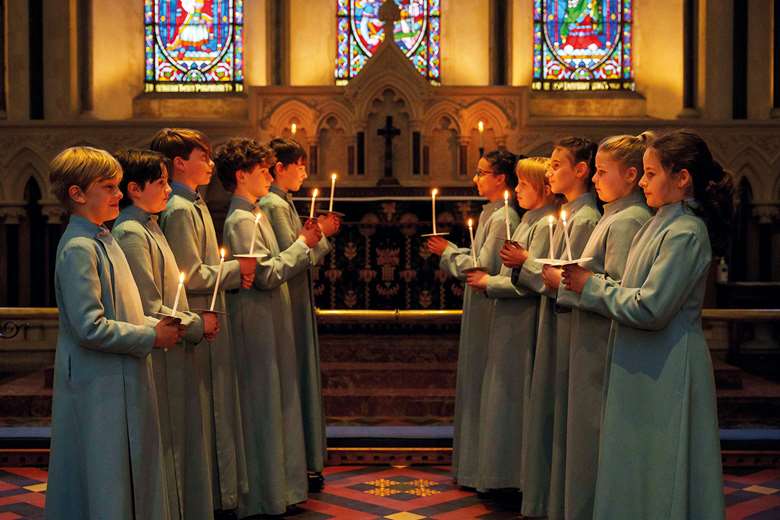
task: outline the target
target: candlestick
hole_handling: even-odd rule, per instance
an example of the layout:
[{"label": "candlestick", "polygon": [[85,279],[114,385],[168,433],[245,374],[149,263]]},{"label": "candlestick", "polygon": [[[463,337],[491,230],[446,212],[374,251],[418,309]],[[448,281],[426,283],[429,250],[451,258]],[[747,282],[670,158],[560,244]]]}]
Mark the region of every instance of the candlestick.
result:
[{"label": "candlestick", "polygon": [[297,125],[296,123],[292,123],[291,126],[291,133],[293,137],[295,137],[297,133]]},{"label": "candlestick", "polygon": [[572,259],[570,240],[567,232],[567,228],[566,211],[561,209],[561,218],[563,226],[563,231],[565,239],[567,257],[570,262]]},{"label": "candlestick", "polygon": [[331,185],[330,196],[328,212],[332,212],[333,210],[334,196],[335,189],[335,185],[337,176],[336,172],[331,175]]},{"label": "candlestick", "polygon": [[438,189],[434,188],[431,193],[432,193],[432,216],[433,234],[435,235],[437,234],[436,227],[436,213],[435,202],[436,196],[438,192]]},{"label": "candlestick", "polygon": [[315,188],[312,193],[312,199],[311,203],[309,219],[313,219],[314,217],[314,213],[316,197],[318,196],[318,190],[319,189]]},{"label": "candlestick", "polygon": [[467,222],[470,236],[471,247],[471,251],[474,267],[478,267],[477,257],[474,244],[473,221],[470,217]]},{"label": "candlestick", "polygon": [[554,259],[553,235],[553,228],[554,218],[551,214],[548,218],[549,242],[549,249],[548,258]]},{"label": "candlestick", "polygon": [[179,278],[179,282],[172,310],[171,316],[175,316],[176,314],[180,298],[180,295],[183,287],[184,281],[184,273],[180,272]]},{"label": "candlestick", "polygon": [[250,244],[249,255],[252,255],[253,253],[256,237],[259,222],[261,218],[262,214],[258,212],[255,217],[253,232],[252,239]]},{"label": "candlestick", "polygon": [[511,240],[510,224],[509,219],[509,203],[508,205],[509,197],[509,191],[505,189],[504,194],[504,202],[505,216],[506,236],[506,240]]},{"label": "candlestick", "polygon": [[221,247],[220,252],[221,257],[217,273],[217,277],[209,310],[212,311],[214,310],[222,273],[225,255],[225,249]]}]

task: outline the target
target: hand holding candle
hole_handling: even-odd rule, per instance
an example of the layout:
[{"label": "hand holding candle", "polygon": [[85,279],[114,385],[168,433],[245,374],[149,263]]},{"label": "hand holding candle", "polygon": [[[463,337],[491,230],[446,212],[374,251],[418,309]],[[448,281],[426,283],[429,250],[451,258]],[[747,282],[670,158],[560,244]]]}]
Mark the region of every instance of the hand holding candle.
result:
[{"label": "hand holding candle", "polygon": [[508,205],[509,197],[509,191],[505,189],[504,194],[504,202],[505,216],[506,236],[506,240],[509,241],[511,240],[511,236],[509,216],[509,203]]},{"label": "hand holding candle", "polygon": [[259,222],[261,218],[262,214],[262,213],[258,212],[255,217],[254,225],[251,243],[250,244],[249,254],[252,255],[253,253],[256,237]]},{"label": "hand holding candle", "polygon": [[179,277],[179,281],[171,314],[172,317],[175,317],[180,299],[181,292],[183,288],[185,274],[182,272],[180,272]]},{"label": "hand holding candle", "polygon": [[548,222],[549,238],[549,249],[548,258],[554,259],[554,255],[553,236],[554,236],[553,227],[555,218],[551,215],[547,218]]},{"label": "hand holding candle", "polygon": [[217,296],[221,278],[222,274],[225,256],[225,249],[221,247],[220,252],[221,257],[217,273],[217,277],[209,310],[214,311]]},{"label": "hand holding candle", "polygon": [[312,193],[312,197],[310,210],[309,219],[313,219],[314,217],[315,205],[317,195],[318,197],[319,189],[315,188]]},{"label": "hand holding candle", "polygon": [[474,244],[473,221],[470,217],[467,222],[469,230],[470,239],[471,247],[471,251],[473,263],[473,267],[478,267],[478,263]]},{"label": "hand holding candle", "polygon": [[331,213],[333,212],[334,195],[335,189],[335,185],[337,176],[336,172],[331,175],[331,186],[329,203],[328,212]]},{"label": "hand holding candle", "polygon": [[565,239],[567,258],[570,262],[572,259],[571,246],[569,237],[567,229],[567,214],[565,210],[561,210],[561,218],[563,226],[563,231]]}]

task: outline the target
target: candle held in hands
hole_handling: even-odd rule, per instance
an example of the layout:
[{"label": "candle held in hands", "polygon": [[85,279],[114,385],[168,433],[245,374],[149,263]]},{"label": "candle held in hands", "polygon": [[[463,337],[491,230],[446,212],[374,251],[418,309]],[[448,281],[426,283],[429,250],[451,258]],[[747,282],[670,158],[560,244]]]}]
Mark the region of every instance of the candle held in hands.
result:
[{"label": "candle held in hands", "polygon": [[570,262],[572,260],[571,247],[570,241],[567,229],[567,215],[565,210],[561,210],[561,218],[563,226],[563,231],[565,239],[567,258]]},{"label": "candle held in hands", "polygon": [[505,216],[506,236],[506,240],[511,240],[511,235],[509,217],[509,203],[508,205],[509,198],[509,191],[505,189],[504,194],[504,202]]},{"label": "candle held in hands", "polygon": [[549,240],[549,247],[548,258],[554,259],[553,235],[553,231],[554,217],[550,215],[547,220],[548,220]]},{"label": "candle held in hands", "polygon": [[181,293],[182,289],[183,289],[184,279],[185,276],[183,272],[180,272],[179,277],[179,281],[173,307],[172,308],[171,316],[175,316],[177,311]]},{"label": "candle held in hands", "polygon": [[249,254],[251,255],[253,254],[254,246],[256,240],[256,236],[259,222],[261,218],[262,214],[258,212],[255,217],[253,232],[252,239],[250,245]]},{"label": "candle held in hands", "polygon": [[438,189],[434,188],[431,193],[432,195],[432,218],[433,234],[435,235],[437,234],[436,227],[436,197],[438,193]]},{"label": "candle held in hands", "polygon": [[331,175],[331,187],[330,194],[329,207],[328,209],[329,213],[332,213],[333,209],[334,198],[335,186],[337,176],[336,172]]},{"label": "candle held in hands", "polygon": [[214,311],[217,296],[224,264],[225,254],[225,249],[221,247],[220,252],[221,257],[217,273],[217,276],[209,311]]},{"label": "candle held in hands", "polygon": [[309,219],[313,219],[314,218],[314,214],[316,197],[318,196],[319,190],[315,188],[312,193],[312,197],[310,210]]}]

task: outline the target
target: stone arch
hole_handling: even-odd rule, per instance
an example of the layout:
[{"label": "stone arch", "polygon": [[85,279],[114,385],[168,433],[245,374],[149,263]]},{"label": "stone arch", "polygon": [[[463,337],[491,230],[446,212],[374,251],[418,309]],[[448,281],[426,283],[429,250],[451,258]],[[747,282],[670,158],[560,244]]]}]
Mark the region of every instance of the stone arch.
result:
[{"label": "stone arch", "polygon": [[317,115],[315,111],[312,107],[297,99],[293,99],[282,102],[274,108],[268,122],[269,130],[273,136],[281,135],[286,132],[290,132],[291,124],[295,121],[299,130],[303,130],[306,136],[310,138],[316,135],[317,127]]},{"label": "stone arch", "polygon": [[462,136],[462,131],[460,115],[461,109],[457,104],[451,101],[446,100],[437,103],[426,112],[425,117],[425,123],[423,131],[425,135],[431,135],[440,125],[442,118],[448,119],[459,136]]},{"label": "stone arch", "polygon": [[11,201],[24,201],[24,196],[25,188],[29,179],[34,178],[40,189],[42,194],[42,203],[53,199],[50,189],[50,185],[47,173],[49,168],[47,162],[42,158],[40,154],[27,147],[18,151],[3,167],[6,173],[3,177],[7,180],[5,192],[7,199]]},{"label": "stone arch", "polygon": [[761,175],[757,173],[757,170],[766,171],[770,170],[768,165],[762,164],[760,165],[756,164],[756,158],[760,157],[752,147],[746,147],[737,157],[731,165],[724,165],[725,168],[733,173],[735,186],[738,186],[743,177],[747,179],[751,187],[755,202],[765,202],[765,198],[773,196],[770,190],[769,179],[763,179]]},{"label": "stone arch", "polygon": [[476,129],[480,120],[482,120],[486,129],[493,129],[495,135],[497,140],[506,139],[508,132],[512,126],[512,122],[503,109],[494,102],[486,99],[480,99],[462,110],[461,127],[466,134],[471,134],[472,129]]},{"label": "stone arch", "polygon": [[331,117],[335,118],[341,127],[347,135],[355,135],[355,127],[352,114],[346,106],[335,102],[329,102],[320,107],[320,117],[317,119],[315,128],[317,135],[327,123]]},{"label": "stone arch", "polygon": [[423,103],[419,96],[409,95],[417,90],[417,85],[406,76],[393,72],[385,74],[367,82],[361,91],[368,94],[356,96],[355,117],[357,121],[365,121],[372,112],[372,105],[375,99],[382,98],[386,91],[392,91],[396,98],[404,102],[408,112],[410,120],[422,120],[424,114]]}]

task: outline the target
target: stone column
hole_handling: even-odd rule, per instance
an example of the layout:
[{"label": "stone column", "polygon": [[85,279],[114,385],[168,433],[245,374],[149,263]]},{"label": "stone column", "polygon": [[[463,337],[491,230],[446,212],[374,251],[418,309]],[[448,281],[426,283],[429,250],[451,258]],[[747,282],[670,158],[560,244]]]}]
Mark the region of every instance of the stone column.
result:
[{"label": "stone column", "polygon": [[772,103],[772,95],[771,91],[772,81],[772,0],[749,0],[748,5],[748,61],[747,65],[748,75],[747,95],[749,119],[767,119],[771,111]]},{"label": "stone column", "polygon": [[[5,252],[18,251],[19,242],[18,237],[18,231],[19,223],[27,216],[22,201],[17,203],[4,203],[0,208],[0,245]],[[19,306],[19,288],[18,277],[13,274],[18,273],[19,263],[19,254],[5,254],[0,256],[0,306]]]},{"label": "stone column", "polygon": [[7,119],[12,121],[29,120],[30,104],[30,90],[29,35],[29,19],[28,2],[24,0],[6,0],[6,18],[13,21],[13,30],[6,32],[7,73]]},{"label": "stone column", "polygon": [[755,204],[753,208],[753,215],[758,222],[759,248],[758,254],[759,258],[759,280],[764,281],[768,281],[772,279],[773,240],[773,223],[777,220],[780,215],[780,207],[776,204]]},{"label": "stone column", "polygon": [[703,116],[708,119],[731,119],[732,115],[733,95],[733,28],[730,22],[733,17],[733,0],[700,0],[700,17],[699,54],[700,58],[699,69],[699,98]]}]

